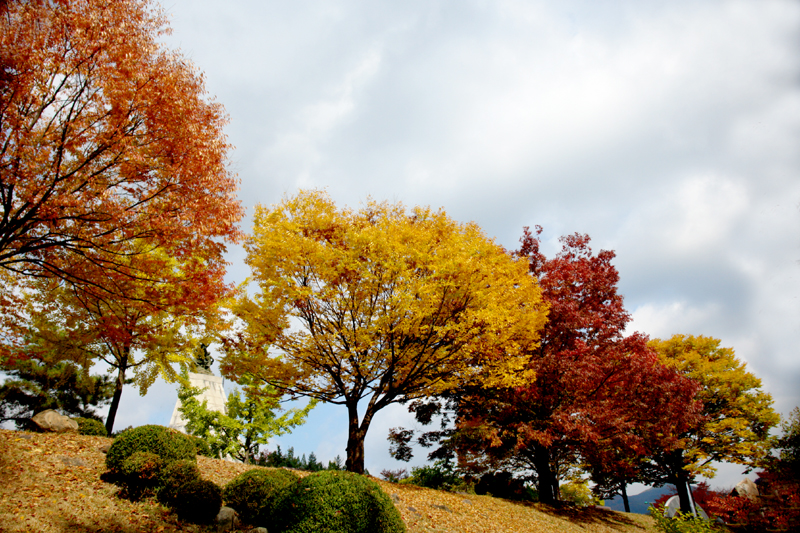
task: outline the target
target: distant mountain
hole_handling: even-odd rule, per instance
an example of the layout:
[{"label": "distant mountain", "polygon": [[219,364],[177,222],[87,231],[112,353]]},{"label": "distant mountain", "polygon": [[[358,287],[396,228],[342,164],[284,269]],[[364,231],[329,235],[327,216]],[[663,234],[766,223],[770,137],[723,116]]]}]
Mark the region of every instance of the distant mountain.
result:
[{"label": "distant mountain", "polygon": [[[631,511],[631,513],[648,514],[648,507],[657,499],[664,494],[675,493],[675,488],[671,485],[666,485],[661,487],[648,489],[641,493],[628,498]],[[622,496],[618,495],[611,499],[605,499],[605,506],[610,509],[624,512],[624,505]]]}]

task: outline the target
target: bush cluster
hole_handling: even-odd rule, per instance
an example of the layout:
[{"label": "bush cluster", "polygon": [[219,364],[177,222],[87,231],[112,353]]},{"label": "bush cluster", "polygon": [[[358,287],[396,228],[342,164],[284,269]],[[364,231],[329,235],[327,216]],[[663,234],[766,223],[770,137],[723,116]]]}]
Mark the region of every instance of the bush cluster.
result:
[{"label": "bush cluster", "polygon": [[383,492],[378,484],[363,476],[344,471],[322,471],[311,474],[297,482],[286,491],[277,505],[273,515],[276,530],[283,533],[403,533],[407,530],[399,513],[388,496]]},{"label": "bush cluster", "polygon": [[180,485],[172,506],[180,518],[195,523],[207,523],[212,521],[220,511],[222,504],[222,489],[210,480],[196,479]]},{"label": "bush cluster", "polygon": [[524,481],[513,477],[509,472],[502,471],[484,474],[475,486],[475,493],[482,495],[487,494],[495,497],[513,500],[532,500],[531,492],[525,485]]},{"label": "bush cluster", "polygon": [[200,479],[200,473],[195,462],[184,459],[170,463],[162,470],[159,482],[159,489],[157,495],[158,501],[171,508],[174,507],[179,496],[181,487],[188,482]]},{"label": "bush cluster", "polygon": [[129,496],[135,499],[140,497],[149,492],[156,490],[159,483],[161,472],[165,465],[164,460],[158,455],[151,452],[143,451],[137,451],[124,460],[118,472]]},{"label": "bush cluster", "polygon": [[456,472],[454,472],[451,466],[443,461],[437,461],[431,466],[412,467],[411,477],[402,480],[401,482],[428,488],[444,490],[460,490],[467,488],[465,483]]},{"label": "bush cluster", "polygon": [[172,429],[156,425],[146,425],[127,430],[119,434],[111,445],[106,457],[106,465],[112,472],[120,472],[124,460],[136,452],[150,452],[159,456],[167,463],[183,459],[196,461],[196,449],[192,440],[184,434]]},{"label": "bush cluster", "polygon": [[97,436],[107,437],[108,433],[104,424],[100,421],[95,419],[79,417],[72,419],[77,422],[79,427],[78,432],[80,435]]},{"label": "bush cluster", "polygon": [[196,448],[192,438],[174,430],[162,426],[148,425],[126,430],[119,434],[107,453],[106,464],[111,472],[121,483],[130,497],[137,498],[153,492],[161,502],[174,510],[181,519],[197,523],[209,523],[218,513],[222,504],[222,489],[211,481],[201,479],[196,463]]},{"label": "bush cluster", "polygon": [[285,469],[266,470],[254,469],[240,474],[226,485],[223,492],[224,499],[227,505],[237,511],[242,521],[249,524],[273,524],[272,512],[283,493],[300,479],[295,473]]}]

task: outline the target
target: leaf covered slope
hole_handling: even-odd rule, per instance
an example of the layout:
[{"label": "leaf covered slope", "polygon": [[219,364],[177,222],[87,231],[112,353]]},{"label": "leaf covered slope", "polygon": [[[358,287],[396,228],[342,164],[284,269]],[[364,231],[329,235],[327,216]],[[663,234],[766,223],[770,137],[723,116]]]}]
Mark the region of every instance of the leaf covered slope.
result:
[{"label": "leaf covered slope", "polygon": [[[135,503],[116,497],[117,487],[99,480],[105,469],[105,455],[97,449],[111,440],[107,438],[72,435],[40,434],[0,430],[0,530],[10,532],[37,531],[43,533],[57,533],[69,531],[142,532],[202,532],[203,527],[182,522],[160,505],[147,501]],[[654,531],[650,517],[621,514],[604,510],[558,511],[544,505],[524,505],[490,497],[451,493],[378,481],[385,492],[393,497],[410,533],[457,533],[520,532],[567,533],[591,531],[601,533],[643,533]],[[197,463],[204,478],[223,485],[245,470],[257,467],[200,457]]]}]

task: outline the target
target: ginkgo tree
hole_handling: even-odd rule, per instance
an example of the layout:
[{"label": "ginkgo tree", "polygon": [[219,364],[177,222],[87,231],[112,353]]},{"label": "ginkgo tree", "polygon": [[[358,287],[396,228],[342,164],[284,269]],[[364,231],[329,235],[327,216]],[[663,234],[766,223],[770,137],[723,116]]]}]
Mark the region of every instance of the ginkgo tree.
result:
[{"label": "ginkgo tree", "polygon": [[348,414],[347,470],[364,472],[364,439],[375,414],[389,404],[438,394],[466,382],[488,387],[518,383],[533,378],[526,370],[527,353],[535,346],[547,315],[536,280],[527,275],[527,262],[513,259],[472,223],[456,223],[441,210],[369,201],[358,210],[337,207],[324,191],[303,191],[270,208],[256,206],[253,235],[246,242],[247,259],[257,291],[250,296],[244,289],[231,309],[243,324],[239,334],[228,337],[221,369],[232,379],[247,374],[280,392],[346,406]]},{"label": "ginkgo tree", "polygon": [[773,408],[771,396],[762,390],[761,381],[753,374],[747,371],[745,363],[737,358],[732,348],[722,347],[720,340],[711,337],[676,334],[668,340],[655,339],[649,342],[649,347],[657,352],[662,363],[697,383],[699,387],[696,397],[702,404],[702,417],[699,422],[681,434],[681,445],[651,457],[651,466],[661,472],[662,482],[674,484],[677,488],[682,511],[691,512],[688,484],[697,474],[712,478],[715,471],[713,462],[729,462],[751,467],[757,466],[770,452],[769,430],[779,422],[780,418]]},{"label": "ginkgo tree", "polygon": [[[252,388],[246,388],[242,391],[236,390],[228,395],[224,413],[208,409],[207,400],[198,401],[197,396],[203,392],[200,388],[182,385],[178,393],[181,414],[186,421],[187,432],[206,441],[213,456],[220,457],[230,457],[248,464],[257,456],[260,446],[266,445],[271,438],[289,433],[293,428],[304,423],[309,411],[316,405],[316,401],[310,401],[305,407],[289,409],[282,413],[278,398],[274,395],[260,395]],[[240,385],[250,386],[252,382],[249,376],[241,376]]]},{"label": "ginkgo tree", "polygon": [[163,278],[156,262],[127,260],[130,254],[158,250],[181,261],[194,257],[208,275],[197,278],[210,284],[202,294],[219,294],[226,264],[223,258],[226,242],[237,242],[241,235],[238,223],[244,213],[236,196],[237,180],[225,166],[229,147],[223,131],[227,118],[222,107],[207,96],[202,75],[184,58],[164,46],[160,38],[169,31],[163,13],[147,0],[11,0],[0,3],[0,252],[0,269],[5,270],[0,297],[4,317],[15,312],[19,302],[9,293],[21,277],[55,277],[96,292],[100,297],[121,300],[130,297],[122,288],[108,283],[107,274],[124,275],[157,289],[170,281]]}]

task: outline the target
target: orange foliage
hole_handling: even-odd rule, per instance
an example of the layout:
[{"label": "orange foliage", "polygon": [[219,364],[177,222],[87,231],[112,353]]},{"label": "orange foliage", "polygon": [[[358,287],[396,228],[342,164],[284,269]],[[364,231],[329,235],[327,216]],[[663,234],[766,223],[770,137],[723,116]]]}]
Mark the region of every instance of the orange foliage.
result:
[{"label": "orange foliage", "polygon": [[206,98],[203,79],[185,59],[159,45],[158,38],[168,31],[161,13],[153,10],[145,0],[46,0],[10,1],[0,8],[0,204],[0,265],[5,272],[3,304],[14,305],[7,295],[20,276],[55,276],[106,298],[128,298],[126,291],[114,278],[120,276],[162,287],[173,280],[163,278],[159,260],[129,258],[155,249],[184,263],[183,274],[204,286],[192,296],[201,300],[217,296],[222,288],[224,242],[236,242],[240,237],[238,222],[244,213],[235,195],[237,181],[224,166],[229,147],[222,129],[226,120],[222,106]]}]

